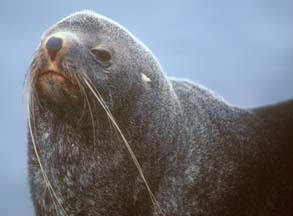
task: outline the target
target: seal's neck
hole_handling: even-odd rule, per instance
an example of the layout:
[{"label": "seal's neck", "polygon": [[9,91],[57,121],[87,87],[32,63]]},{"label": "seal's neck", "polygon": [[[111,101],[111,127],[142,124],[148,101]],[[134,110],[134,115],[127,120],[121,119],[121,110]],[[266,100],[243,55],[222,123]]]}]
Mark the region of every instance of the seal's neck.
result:
[{"label": "seal's neck", "polygon": [[[80,209],[85,206],[77,206],[81,203],[86,203],[86,209],[97,209],[97,203],[105,208],[123,208],[116,211],[121,212],[130,207],[128,203],[140,203],[137,208],[143,209],[143,202],[146,207],[151,205],[145,185],[142,181],[126,147],[105,114],[94,108],[92,115],[84,115],[89,117],[87,122],[84,118],[78,125],[76,115],[69,119],[60,117],[51,112],[37,112],[34,119],[35,137],[40,150],[41,160],[49,178],[60,197],[67,197],[62,203],[67,203],[69,207]],[[154,194],[168,165],[166,157],[170,151],[176,130],[176,122],[178,111],[180,107],[169,88],[164,92],[154,89],[145,92],[135,104],[133,102],[134,109],[118,113],[114,113],[114,117],[130,145],[141,166],[145,176]],[[86,201],[95,196],[94,207]],[[80,194],[79,203],[71,196]],[[124,187],[117,187],[122,182]],[[119,207],[115,202],[120,201]],[[133,194],[137,196],[137,200],[133,200],[135,196]],[[70,208],[67,212],[73,212]]]}]

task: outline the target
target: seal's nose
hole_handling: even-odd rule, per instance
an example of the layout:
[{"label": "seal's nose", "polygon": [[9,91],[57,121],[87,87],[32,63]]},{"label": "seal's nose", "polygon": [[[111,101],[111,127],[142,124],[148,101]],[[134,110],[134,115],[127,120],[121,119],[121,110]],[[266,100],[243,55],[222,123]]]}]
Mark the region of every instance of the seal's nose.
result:
[{"label": "seal's nose", "polygon": [[63,40],[61,38],[52,36],[52,37],[47,40],[46,44],[46,48],[50,57],[52,61],[54,61],[56,56],[58,52],[62,47]]}]

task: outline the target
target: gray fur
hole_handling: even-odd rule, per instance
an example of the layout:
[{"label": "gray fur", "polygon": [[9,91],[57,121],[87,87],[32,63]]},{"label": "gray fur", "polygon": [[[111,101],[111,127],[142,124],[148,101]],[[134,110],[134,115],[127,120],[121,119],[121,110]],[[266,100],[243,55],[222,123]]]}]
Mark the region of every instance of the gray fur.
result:
[{"label": "gray fur", "polygon": [[[102,92],[109,107],[140,163],[146,178],[164,214],[169,216],[214,215],[293,215],[293,187],[292,139],[293,111],[292,101],[281,107],[277,106],[272,109],[245,110],[229,105],[220,97],[208,90],[189,81],[168,79],[152,53],[130,33],[118,24],[104,17],[88,11],[83,11],[72,15],[60,21],[44,34],[43,39],[59,31],[69,31],[77,35],[80,41],[74,43],[59,65],[67,74],[84,72],[89,76],[98,90]],[[83,103],[79,101],[71,104],[65,98],[59,103],[53,102],[40,93],[36,85],[38,74],[46,65],[46,58],[43,50],[39,47],[28,77],[32,95],[36,95],[37,99],[32,107],[34,135],[44,168],[60,202],[68,215],[154,216],[159,215],[159,209],[153,207],[144,184],[128,152],[91,93],[86,89],[93,110],[95,129],[94,133],[88,108],[82,116]],[[57,215],[37,162],[29,134],[29,172],[32,197],[37,215]],[[106,46],[113,51],[113,58],[107,74],[103,73],[106,69],[98,65],[88,51],[98,45]]]}]

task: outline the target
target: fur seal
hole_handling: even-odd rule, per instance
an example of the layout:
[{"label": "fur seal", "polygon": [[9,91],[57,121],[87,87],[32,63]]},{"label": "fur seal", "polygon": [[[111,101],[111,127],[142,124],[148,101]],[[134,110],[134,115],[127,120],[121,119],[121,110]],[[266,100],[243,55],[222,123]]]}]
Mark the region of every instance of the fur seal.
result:
[{"label": "fur seal", "polygon": [[203,216],[222,215],[277,215],[288,216],[293,214],[293,101],[255,109],[243,109],[229,105],[223,99],[207,89],[190,81],[169,79],[152,53],[137,39],[123,27],[107,18],[90,11],[82,11],[66,17],[44,33],[39,47],[33,60],[27,77],[28,95],[28,123],[29,127],[28,144],[29,174],[32,199],[35,207],[36,215],[70,215],[153,216],[157,215],[180,216],[199,215]]}]

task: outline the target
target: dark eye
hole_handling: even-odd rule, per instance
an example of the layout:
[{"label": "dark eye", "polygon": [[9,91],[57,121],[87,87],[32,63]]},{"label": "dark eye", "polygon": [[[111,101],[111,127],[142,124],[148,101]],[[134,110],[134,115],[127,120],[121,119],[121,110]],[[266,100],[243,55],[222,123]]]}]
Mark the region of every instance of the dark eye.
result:
[{"label": "dark eye", "polygon": [[91,50],[92,54],[95,56],[98,61],[105,63],[109,62],[111,59],[111,55],[110,51],[103,48],[94,48],[92,49]]}]

